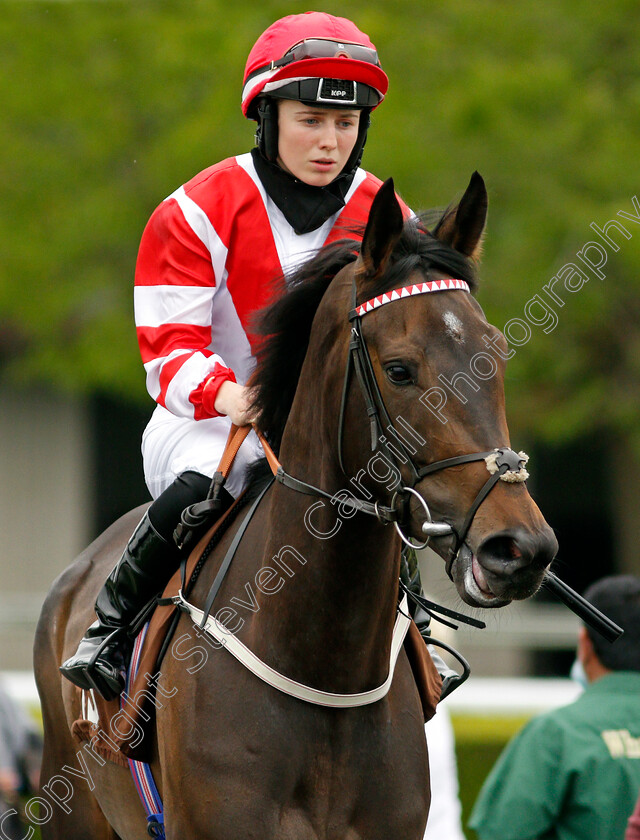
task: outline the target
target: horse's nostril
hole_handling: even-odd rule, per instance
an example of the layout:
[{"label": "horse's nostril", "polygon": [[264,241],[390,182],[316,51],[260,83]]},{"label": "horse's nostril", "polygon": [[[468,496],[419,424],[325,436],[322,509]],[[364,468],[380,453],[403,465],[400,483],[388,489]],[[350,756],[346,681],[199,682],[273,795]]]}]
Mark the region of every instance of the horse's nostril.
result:
[{"label": "horse's nostril", "polygon": [[516,540],[511,537],[505,535],[490,538],[483,542],[480,554],[485,557],[504,563],[523,559],[523,553]]},{"label": "horse's nostril", "polygon": [[544,532],[539,534],[521,531],[511,532],[507,531],[487,538],[479,547],[477,553],[478,560],[485,569],[496,574],[505,573],[511,575],[528,568],[532,571],[544,570],[554,558],[557,547],[557,543],[553,534],[549,528],[549,533]]}]

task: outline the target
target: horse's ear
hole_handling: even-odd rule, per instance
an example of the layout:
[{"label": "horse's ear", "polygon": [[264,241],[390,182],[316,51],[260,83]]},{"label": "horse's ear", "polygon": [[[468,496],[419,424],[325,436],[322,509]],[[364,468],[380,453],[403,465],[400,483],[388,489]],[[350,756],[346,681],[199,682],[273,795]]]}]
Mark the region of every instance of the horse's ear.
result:
[{"label": "horse's ear", "polygon": [[390,256],[402,232],[404,223],[402,211],[395,193],[393,179],[389,178],[381,186],[372,203],[362,243],[360,255],[356,264],[356,272],[368,280],[377,278],[384,273]]},{"label": "horse's ear", "polygon": [[482,245],[482,239],[486,221],[488,198],[484,180],[476,170],[472,176],[468,187],[458,205],[451,208],[446,211],[434,230],[433,235],[438,239],[448,244],[456,250],[473,259],[479,258]]}]

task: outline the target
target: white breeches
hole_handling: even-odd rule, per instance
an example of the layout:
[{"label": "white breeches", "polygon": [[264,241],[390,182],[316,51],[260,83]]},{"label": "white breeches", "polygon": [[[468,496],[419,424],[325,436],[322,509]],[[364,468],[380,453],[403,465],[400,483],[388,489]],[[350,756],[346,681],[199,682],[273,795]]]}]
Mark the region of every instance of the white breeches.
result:
[{"label": "white breeches", "polygon": [[[196,421],[191,419],[177,417],[162,407],[157,406],[144,432],[142,440],[142,451],[145,480],[152,497],[156,498],[184,471],[196,471],[212,478],[224,451],[231,424],[229,418],[225,416]],[[224,487],[233,497],[237,497],[245,487],[247,467],[265,454],[253,430],[242,444]]]}]

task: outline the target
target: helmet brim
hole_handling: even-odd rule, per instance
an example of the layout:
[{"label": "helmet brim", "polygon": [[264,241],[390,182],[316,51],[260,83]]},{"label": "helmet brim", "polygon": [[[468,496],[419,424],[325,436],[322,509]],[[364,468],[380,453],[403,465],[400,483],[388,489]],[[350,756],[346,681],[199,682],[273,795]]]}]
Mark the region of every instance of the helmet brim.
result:
[{"label": "helmet brim", "polygon": [[344,79],[366,84],[379,92],[381,102],[388,90],[389,80],[382,68],[369,62],[342,58],[312,58],[293,62],[285,66],[273,69],[265,66],[264,71],[256,71],[247,81],[243,90],[242,103],[243,115],[248,116],[252,104],[263,90],[266,84],[281,80],[307,78],[323,78]]}]

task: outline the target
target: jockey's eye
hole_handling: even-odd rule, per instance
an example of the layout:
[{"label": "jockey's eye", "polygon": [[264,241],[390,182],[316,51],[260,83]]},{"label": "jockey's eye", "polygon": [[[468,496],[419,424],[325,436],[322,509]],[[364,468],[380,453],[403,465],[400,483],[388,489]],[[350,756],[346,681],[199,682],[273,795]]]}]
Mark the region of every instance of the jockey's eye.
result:
[{"label": "jockey's eye", "polygon": [[404,365],[397,363],[391,363],[385,367],[385,371],[388,378],[394,385],[406,385],[413,384],[413,378],[409,369]]}]

